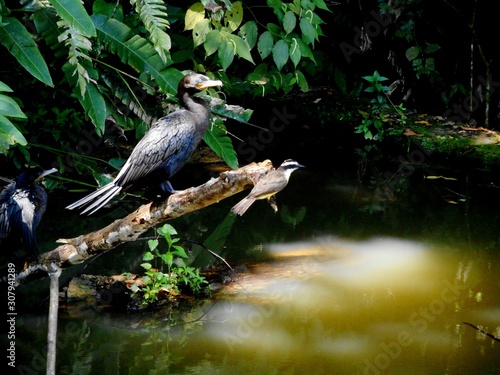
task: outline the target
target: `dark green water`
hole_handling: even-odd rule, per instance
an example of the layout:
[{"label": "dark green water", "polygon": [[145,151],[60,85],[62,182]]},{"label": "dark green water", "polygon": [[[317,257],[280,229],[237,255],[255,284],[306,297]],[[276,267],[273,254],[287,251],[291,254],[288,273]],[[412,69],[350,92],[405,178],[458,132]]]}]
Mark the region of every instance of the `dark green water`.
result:
[{"label": "dark green water", "polygon": [[[500,374],[500,343],[462,322],[468,322],[493,335],[500,336],[500,281],[499,190],[484,176],[455,169],[446,171],[433,167],[397,175],[397,164],[388,164],[358,181],[358,165],[328,168],[314,165],[310,154],[307,160],[299,160],[309,167],[293,174],[288,187],[279,196],[280,213],[275,214],[265,202],[258,202],[242,217],[233,222],[227,217],[229,210],[244,194],[172,223],[182,236],[206,242],[240,271],[236,281],[228,284],[210,300],[192,306],[145,313],[112,312],[91,306],[61,305],[58,349],[58,374],[379,374]],[[43,374],[47,323],[43,306],[36,315],[31,307],[17,317],[16,352],[20,373]],[[91,274],[137,271],[145,243],[121,246],[96,260],[84,272]],[[71,220],[84,220],[76,217],[61,219],[48,213],[43,237],[47,239],[77,235],[83,227]],[[36,294],[19,291],[21,298],[29,298],[34,305],[47,296],[42,282]],[[83,228],[96,229],[111,221],[110,216],[86,219]],[[198,263],[213,260],[200,249],[192,247]],[[423,178],[427,175],[443,175],[455,180]],[[53,211],[66,203],[55,200]],[[209,237],[219,227],[219,237]],[[388,180],[388,171],[395,179]]]}]

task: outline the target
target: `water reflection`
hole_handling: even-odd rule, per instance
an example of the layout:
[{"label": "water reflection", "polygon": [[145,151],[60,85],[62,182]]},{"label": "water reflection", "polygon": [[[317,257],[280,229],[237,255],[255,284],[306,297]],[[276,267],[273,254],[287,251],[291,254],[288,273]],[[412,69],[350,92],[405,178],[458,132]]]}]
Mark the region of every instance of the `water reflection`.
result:
[{"label": "water reflection", "polygon": [[[58,367],[61,373],[91,374],[190,373],[238,374],[245,373],[272,373],[409,374],[461,374],[494,373],[500,368],[500,343],[462,322],[469,322],[487,332],[498,335],[500,331],[499,263],[497,254],[477,252],[474,256],[468,249],[458,249],[452,254],[438,247],[403,239],[377,238],[361,241],[352,241],[334,237],[320,237],[310,241],[264,245],[267,258],[250,265],[211,299],[185,308],[175,306],[167,310],[125,316],[121,313],[64,307],[60,314]],[[18,337],[18,345],[23,348],[22,359],[30,373],[43,373],[46,318],[24,316],[22,320],[24,336]]]},{"label": "water reflection", "polygon": [[476,333],[461,323],[469,319],[481,320],[475,311],[481,310],[491,318],[489,328],[496,333],[500,326],[500,315],[494,315],[498,307],[491,309],[473,297],[481,290],[493,306],[500,304],[495,277],[479,262],[458,263],[438,250],[407,240],[380,238],[359,242],[352,242],[331,238],[323,238],[310,243],[278,244],[268,246],[272,260],[255,266],[226,292],[232,294],[229,302],[218,302],[210,312],[203,340],[218,347],[221,352],[228,351],[236,356],[265,356],[270,369],[277,365],[275,359],[293,356],[293,367],[309,368],[309,372],[315,372],[316,364],[311,362],[312,357],[327,362],[335,361],[335,371],[345,373],[425,373],[432,367],[431,373],[444,373],[461,368],[455,357],[460,354],[472,359],[480,354],[486,363],[498,367],[499,347],[490,339],[485,339],[481,351],[474,345],[465,345]]}]

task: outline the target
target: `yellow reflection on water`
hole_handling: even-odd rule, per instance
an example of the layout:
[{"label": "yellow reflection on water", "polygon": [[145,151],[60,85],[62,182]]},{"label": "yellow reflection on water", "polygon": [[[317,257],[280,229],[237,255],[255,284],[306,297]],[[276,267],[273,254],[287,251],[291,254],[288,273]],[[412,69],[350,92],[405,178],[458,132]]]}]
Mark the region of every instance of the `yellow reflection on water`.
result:
[{"label": "yellow reflection on water", "polygon": [[[480,355],[485,366],[499,366],[500,346],[490,338],[482,342],[483,348],[479,350],[475,330],[462,324],[464,321],[485,322],[493,333],[500,328],[500,303],[498,282],[491,266],[491,260],[468,259],[460,254],[448,255],[437,249],[412,241],[390,238],[379,238],[358,242],[332,238],[322,238],[309,242],[269,245],[266,249],[271,257],[269,261],[253,265],[219,296],[219,300],[210,311],[204,339],[211,348],[258,363],[260,368],[274,369],[293,364],[293,368],[319,374],[333,368],[336,373],[378,374],[383,373],[449,373],[459,368],[464,370],[464,361]],[[465,370],[459,373],[475,373],[469,365],[465,365]]]}]

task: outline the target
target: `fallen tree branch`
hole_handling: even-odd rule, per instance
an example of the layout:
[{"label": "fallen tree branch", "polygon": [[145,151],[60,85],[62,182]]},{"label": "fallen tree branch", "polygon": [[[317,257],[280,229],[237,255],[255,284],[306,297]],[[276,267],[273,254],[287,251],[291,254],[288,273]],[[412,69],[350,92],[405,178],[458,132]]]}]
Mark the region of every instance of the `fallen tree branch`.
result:
[{"label": "fallen tree branch", "polygon": [[155,205],[151,202],[142,206],[122,219],[117,220],[100,230],[69,239],[60,239],[56,241],[62,244],[53,250],[41,255],[38,261],[25,265],[24,269],[17,275],[16,280],[18,286],[33,280],[39,279],[47,276],[46,265],[54,264],[63,269],[79,264],[92,257],[116,247],[122,243],[134,241],[142,234],[151,228],[165,221],[176,218],[208,206],[234,195],[243,190],[253,185],[272,168],[272,163],[268,160],[260,163],[253,163],[239,169],[222,172],[218,178],[213,178],[204,184],[199,186],[176,192],[159,204]]}]

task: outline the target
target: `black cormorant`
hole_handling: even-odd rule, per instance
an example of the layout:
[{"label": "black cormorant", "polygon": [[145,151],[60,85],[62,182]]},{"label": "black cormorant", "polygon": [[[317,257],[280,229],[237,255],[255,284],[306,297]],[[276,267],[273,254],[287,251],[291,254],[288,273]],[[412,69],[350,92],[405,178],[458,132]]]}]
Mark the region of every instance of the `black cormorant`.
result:
[{"label": "black cormorant", "polygon": [[[247,210],[256,200],[263,199],[267,199],[271,204],[275,203],[272,200],[277,193],[285,188],[292,172],[299,168],[303,168],[304,166],[293,160],[287,159],[276,169],[270,171],[258,181],[249,194],[232,208],[231,212],[238,215],[243,215]],[[273,207],[276,211],[278,209],[274,206]]]},{"label": "black cormorant", "polygon": [[0,193],[0,242],[3,248],[9,248],[14,257],[19,246],[22,246],[27,253],[36,258],[38,257],[38,249],[35,231],[46,209],[47,203],[47,194],[42,186],[38,185],[40,180],[47,175],[58,171],[55,168],[43,171],[30,170],[24,171]]},{"label": "black cormorant", "polygon": [[158,120],[148,131],[135,147],[127,160],[113,181],[65,208],[72,209],[87,206],[82,212],[91,214],[98,210],[123,189],[138,183],[160,184],[162,190],[172,192],[173,190],[168,180],[183,167],[192,155],[209,125],[210,113],[210,106],[205,100],[193,95],[209,87],[222,86],[222,82],[217,80],[210,80],[207,76],[192,73],[183,77],[178,86],[178,96],[182,108]]}]

